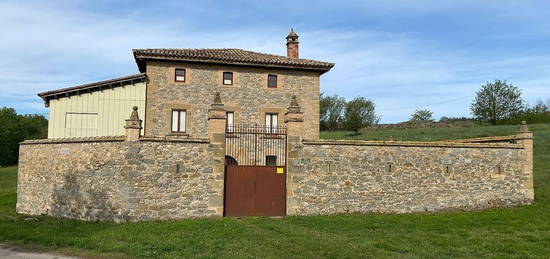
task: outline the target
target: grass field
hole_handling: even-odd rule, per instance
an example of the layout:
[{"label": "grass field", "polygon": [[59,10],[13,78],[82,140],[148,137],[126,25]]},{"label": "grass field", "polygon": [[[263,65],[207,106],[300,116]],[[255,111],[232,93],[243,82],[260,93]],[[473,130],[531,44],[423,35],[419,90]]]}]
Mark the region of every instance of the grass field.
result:
[{"label": "grass field", "polygon": [[[530,125],[535,134],[535,191],[536,201],[535,205],[475,212],[434,214],[390,215],[371,214],[367,215],[344,215],[301,217],[286,217],[282,219],[263,218],[186,220],[178,221],[117,224],[102,222],[84,222],[40,216],[33,221],[15,213],[16,193],[16,167],[0,168],[0,242],[36,247],[60,249],[70,253],[90,255],[108,255],[108,257],[164,258],[187,257],[397,257],[403,258],[418,257],[438,258],[448,257],[550,257],[550,124]],[[509,126],[492,127],[404,130],[381,131],[352,137],[343,132],[321,134],[326,138],[382,139],[391,135],[398,140],[425,140],[476,137],[513,134],[517,127]]]}]

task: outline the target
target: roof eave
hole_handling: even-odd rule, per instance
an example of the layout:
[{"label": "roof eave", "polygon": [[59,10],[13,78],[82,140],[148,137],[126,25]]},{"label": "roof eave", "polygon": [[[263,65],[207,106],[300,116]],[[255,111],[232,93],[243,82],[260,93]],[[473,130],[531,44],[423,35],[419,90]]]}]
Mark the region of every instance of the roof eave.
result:
[{"label": "roof eave", "polygon": [[323,74],[331,70],[331,68],[336,64],[332,63],[327,63],[327,66],[298,66],[279,64],[264,64],[245,62],[226,61],[220,60],[202,60],[190,59],[178,57],[159,57],[143,55],[137,55],[134,51],[134,57],[139,68],[142,73],[146,70],[145,65],[145,60],[171,61],[188,62],[192,63],[215,64],[235,65],[240,66],[265,67],[276,68],[297,69],[302,70],[317,71]]},{"label": "roof eave", "polygon": [[92,83],[54,90],[43,92],[37,94],[44,102],[46,107],[49,107],[49,102],[51,99],[55,99],[63,97],[68,97],[72,95],[77,95],[83,92],[89,93],[90,92],[100,90],[104,88],[111,88],[120,86],[125,85],[129,83],[131,84],[137,81],[142,81],[146,79],[146,74],[142,73],[139,74],[107,80]]}]

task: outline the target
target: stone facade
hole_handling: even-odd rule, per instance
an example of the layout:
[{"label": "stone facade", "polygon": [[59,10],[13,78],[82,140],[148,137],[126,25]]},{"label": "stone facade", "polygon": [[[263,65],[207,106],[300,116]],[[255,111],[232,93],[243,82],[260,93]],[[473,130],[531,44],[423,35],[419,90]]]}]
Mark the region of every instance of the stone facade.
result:
[{"label": "stone facade", "polygon": [[167,140],[151,138],[143,138],[138,141],[124,141],[124,137],[105,139],[84,139],[28,141],[20,146],[17,212],[35,215],[44,214],[86,220],[99,220],[132,221],[158,219],[175,219],[201,217],[221,217],[223,213],[223,168],[220,174],[219,167],[223,167],[223,161],[213,159],[214,148],[207,139]]},{"label": "stone facade", "polygon": [[292,151],[296,156],[289,165],[288,200],[288,215],[311,215],[318,214],[379,212],[384,213],[407,213],[458,210],[474,210],[495,207],[529,204],[533,201],[532,168],[525,169],[532,151],[519,140],[520,144],[500,144],[423,142],[329,141],[305,141],[299,145],[294,145]]},{"label": "stone facade", "polygon": [[[221,65],[203,65],[194,63],[147,61],[147,96],[145,130],[145,135],[160,137],[171,135],[171,109],[187,109],[187,131],[185,135],[197,137],[208,137],[207,124],[208,110],[215,93],[219,92],[227,110],[235,113],[235,123],[260,124],[265,124],[265,113],[278,113],[278,125],[284,125],[284,114],[292,96],[296,95],[304,113],[304,137],[311,139],[319,139],[319,116],[320,72],[312,71],[284,69],[255,68],[239,66]],[[175,82],[174,75],[176,67],[186,69],[186,82]],[[274,74],[278,76],[278,88],[267,88],[267,74]],[[229,86],[221,84],[223,72],[233,72],[233,85]]]}]

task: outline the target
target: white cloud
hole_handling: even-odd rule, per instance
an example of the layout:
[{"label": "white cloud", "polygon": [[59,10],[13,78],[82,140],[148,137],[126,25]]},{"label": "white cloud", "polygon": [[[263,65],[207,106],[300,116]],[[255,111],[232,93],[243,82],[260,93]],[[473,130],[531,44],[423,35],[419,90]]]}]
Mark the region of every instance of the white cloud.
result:
[{"label": "white cloud", "polygon": [[[36,93],[44,91],[138,72],[131,53],[131,48],[178,47],[193,48],[232,47],[285,55],[284,37],[288,31],[276,22],[267,24],[243,24],[230,30],[207,27],[208,17],[185,16],[171,17],[149,15],[158,9],[129,11],[124,15],[113,15],[82,8],[82,2],[2,2],[0,6],[0,23],[3,29],[3,38],[0,42],[1,55],[0,62],[0,103],[25,111],[45,111]],[[495,79],[506,79],[523,89],[525,97],[530,101],[549,94],[550,78],[550,54],[535,52],[530,53],[494,52],[491,48],[480,52],[476,49],[458,48],[443,41],[435,41],[414,34],[378,29],[335,26],[323,29],[299,29],[302,57],[336,62],[335,68],[322,77],[322,90],[328,94],[337,94],[350,98],[361,95],[373,99],[380,110],[384,122],[405,120],[416,108],[431,108],[436,116],[469,116],[469,102],[480,85]],[[427,12],[441,12],[472,5],[476,1],[454,2],[427,1],[433,4],[420,4],[416,1],[392,2],[382,1],[365,4],[354,2],[360,12],[409,12],[417,15]],[[205,15],[205,8],[198,3],[188,5],[190,14]],[[264,6],[250,1],[247,5],[259,12],[267,12]],[[311,9],[328,9],[326,1]],[[214,9],[214,16],[224,16],[220,9]],[[306,11],[300,9],[290,12],[299,14]],[[279,9],[288,6],[288,2],[280,5]],[[485,8],[502,9],[493,5]],[[511,33],[501,37],[515,37]],[[492,34],[483,36],[499,38]]]}]

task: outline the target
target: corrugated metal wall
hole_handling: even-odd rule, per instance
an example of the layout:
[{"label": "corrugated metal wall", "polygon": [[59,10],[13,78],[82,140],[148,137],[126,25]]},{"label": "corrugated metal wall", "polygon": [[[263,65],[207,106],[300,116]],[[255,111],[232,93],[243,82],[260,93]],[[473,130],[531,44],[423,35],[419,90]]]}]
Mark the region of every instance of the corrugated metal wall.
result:
[{"label": "corrugated metal wall", "polygon": [[73,96],[50,100],[49,111],[49,117],[48,138],[94,137],[97,136],[111,136],[124,135],[124,120],[129,119],[133,106],[138,106],[138,112],[141,120],[145,121],[145,103],[146,89],[145,82],[141,82],[122,86]]}]

